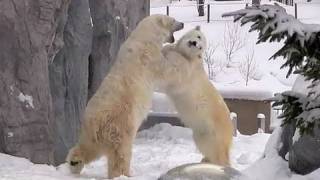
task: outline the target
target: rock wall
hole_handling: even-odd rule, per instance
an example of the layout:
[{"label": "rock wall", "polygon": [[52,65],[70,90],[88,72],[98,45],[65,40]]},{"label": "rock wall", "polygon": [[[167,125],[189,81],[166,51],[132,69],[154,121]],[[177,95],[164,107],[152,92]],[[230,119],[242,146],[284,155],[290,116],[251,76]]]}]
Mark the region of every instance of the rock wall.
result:
[{"label": "rock wall", "polygon": [[61,21],[66,12],[69,2],[68,0],[45,0],[41,1],[27,0],[2,0],[0,3],[0,94],[0,152],[11,154],[17,156],[26,157],[37,163],[53,163],[53,152],[54,132],[52,128],[54,119],[53,120],[51,97],[49,83],[48,65],[52,60],[57,51],[64,45],[60,35],[64,26]]},{"label": "rock wall", "polygon": [[107,73],[114,60],[118,50],[122,42],[126,39],[129,34],[136,26],[139,21],[144,17],[149,14],[149,0],[129,0],[131,1],[123,0],[89,0],[93,25],[93,40],[92,51],[89,62],[89,98],[92,96],[99,86],[101,82]]},{"label": "rock wall", "polygon": [[69,6],[68,13],[68,17],[65,18],[66,23],[63,34],[64,47],[60,50],[53,61],[49,66],[49,74],[54,116],[54,129],[57,131],[54,139],[54,149],[55,165],[64,162],[66,153],[76,142],[78,138],[80,126],[80,121],[83,112],[86,106],[88,87],[88,58],[91,51],[92,37],[92,30],[91,19],[88,0],[73,0]]},{"label": "rock wall", "polygon": [[[68,149],[77,141],[81,119],[87,100],[95,91],[106,74],[113,61],[121,44],[140,20],[149,13],[149,0],[61,0],[44,0],[40,1],[28,0],[2,0],[0,4],[0,116],[0,152],[28,158],[33,162],[40,163],[58,164],[64,161]],[[91,22],[90,14],[92,18],[93,26]]]}]

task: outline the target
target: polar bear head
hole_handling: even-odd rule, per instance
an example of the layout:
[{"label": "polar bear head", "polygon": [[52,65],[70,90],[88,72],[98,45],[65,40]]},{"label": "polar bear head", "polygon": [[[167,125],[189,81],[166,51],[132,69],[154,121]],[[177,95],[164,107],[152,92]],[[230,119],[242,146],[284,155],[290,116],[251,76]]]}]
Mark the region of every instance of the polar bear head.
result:
[{"label": "polar bear head", "polygon": [[158,14],[154,14],[156,15],[151,15],[143,19],[138,25],[136,29],[132,32],[131,36],[140,38],[141,40],[142,38],[154,41],[157,41],[163,44],[164,43],[173,43],[175,39],[174,38],[173,33],[176,31],[183,29],[184,25],[184,23],[178,21],[171,17],[164,15]]},{"label": "polar bear head", "polygon": [[79,146],[76,146],[71,149],[70,150],[68,155],[67,156],[66,160],[69,165],[69,166],[71,173],[75,174],[79,174],[83,168],[85,163],[84,155],[80,149]]},{"label": "polar bear head", "polygon": [[207,47],[207,41],[203,33],[201,32],[200,27],[201,26],[196,26],[195,28],[191,30],[181,37],[177,43],[176,48],[180,53],[187,57],[187,59],[201,58],[202,60],[202,56]]}]

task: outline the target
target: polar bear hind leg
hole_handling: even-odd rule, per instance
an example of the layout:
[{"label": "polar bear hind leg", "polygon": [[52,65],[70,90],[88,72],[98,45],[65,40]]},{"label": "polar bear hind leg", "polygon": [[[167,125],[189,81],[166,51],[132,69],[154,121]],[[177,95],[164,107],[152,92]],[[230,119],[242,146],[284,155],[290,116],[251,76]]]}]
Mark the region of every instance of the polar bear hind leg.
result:
[{"label": "polar bear hind leg", "polygon": [[196,144],[200,152],[206,156],[202,159],[202,162],[206,162],[211,163],[218,165],[225,166],[229,166],[229,146],[221,136],[217,136],[216,134],[200,134],[194,131],[193,137]]},{"label": "polar bear hind leg", "polygon": [[125,140],[115,148],[106,151],[106,155],[108,158],[108,174],[109,178],[112,178],[117,177],[122,175],[129,176],[130,176],[130,162],[132,154],[132,147],[133,139],[130,137],[128,137],[127,140]]}]

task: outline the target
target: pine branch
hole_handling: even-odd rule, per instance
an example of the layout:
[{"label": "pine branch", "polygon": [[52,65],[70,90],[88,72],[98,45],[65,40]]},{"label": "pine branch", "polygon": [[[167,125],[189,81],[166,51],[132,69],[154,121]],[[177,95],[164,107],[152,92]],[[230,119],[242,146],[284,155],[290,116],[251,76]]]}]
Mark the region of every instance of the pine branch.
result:
[{"label": "pine branch", "polygon": [[247,7],[244,9],[224,14],[223,17],[232,16],[234,17],[234,21],[240,21],[242,25],[252,22],[252,24],[249,31],[257,31],[259,32],[257,44],[264,42],[279,42],[284,40],[284,46],[273,55],[270,59],[275,59],[278,57],[282,57],[287,61],[280,67],[283,68],[288,67],[287,78],[293,73],[297,73],[302,75],[312,82],[311,86],[312,90],[307,95],[295,93],[291,91],[285,92],[276,96],[273,106],[282,106],[283,112],[280,118],[283,118],[283,124],[281,125],[294,123],[299,129],[301,134],[308,133],[312,133],[317,123],[320,128],[320,44],[320,25],[310,24],[305,24],[296,19],[291,15],[287,14],[285,9],[277,4],[273,5],[264,5]]}]

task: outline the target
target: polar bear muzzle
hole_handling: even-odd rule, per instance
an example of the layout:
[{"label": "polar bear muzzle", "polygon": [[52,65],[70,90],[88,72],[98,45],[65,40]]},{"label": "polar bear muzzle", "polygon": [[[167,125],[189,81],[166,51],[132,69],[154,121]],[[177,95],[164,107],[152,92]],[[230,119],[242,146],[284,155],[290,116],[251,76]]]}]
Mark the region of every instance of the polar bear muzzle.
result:
[{"label": "polar bear muzzle", "polygon": [[70,165],[73,166],[75,166],[81,163],[82,162],[76,161],[70,161]]},{"label": "polar bear muzzle", "polygon": [[172,43],[176,42],[175,41],[175,37],[174,39],[173,33],[180,30],[184,28],[184,23],[178,21],[174,21],[176,22],[174,23],[172,31],[171,30],[170,35],[167,42]]},{"label": "polar bear muzzle", "polygon": [[177,21],[176,20],[174,27],[174,31],[178,31],[184,28],[184,23]]},{"label": "polar bear muzzle", "polygon": [[189,47],[193,46],[197,46],[197,42],[195,41],[189,41],[188,43]]}]

